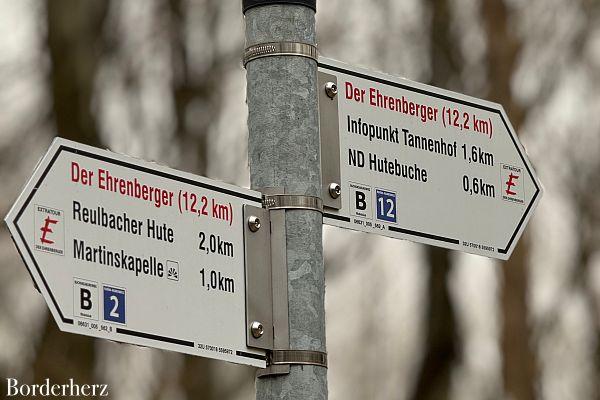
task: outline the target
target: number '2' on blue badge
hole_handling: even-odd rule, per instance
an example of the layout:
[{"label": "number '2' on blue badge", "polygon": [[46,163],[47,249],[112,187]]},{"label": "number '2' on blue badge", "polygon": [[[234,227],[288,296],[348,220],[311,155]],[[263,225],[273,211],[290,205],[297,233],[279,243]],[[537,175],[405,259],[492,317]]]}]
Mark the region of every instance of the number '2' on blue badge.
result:
[{"label": "number '2' on blue badge", "polygon": [[104,320],[109,322],[113,322],[125,324],[125,309],[126,293],[124,289],[107,286],[103,286]]},{"label": "number '2' on blue badge", "polygon": [[397,222],[396,203],[396,193],[380,189],[376,189],[376,197],[377,219],[388,222],[395,223]]}]

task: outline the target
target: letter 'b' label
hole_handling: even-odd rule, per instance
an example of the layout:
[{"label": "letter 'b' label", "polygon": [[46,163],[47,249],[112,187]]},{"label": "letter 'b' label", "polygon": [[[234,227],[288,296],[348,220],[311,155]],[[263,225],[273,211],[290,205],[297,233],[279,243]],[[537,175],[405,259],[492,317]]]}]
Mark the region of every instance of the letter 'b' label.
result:
[{"label": "letter 'b' label", "polygon": [[98,284],[92,281],[76,278],[73,281],[73,303],[75,316],[82,318],[94,320],[98,321]]}]

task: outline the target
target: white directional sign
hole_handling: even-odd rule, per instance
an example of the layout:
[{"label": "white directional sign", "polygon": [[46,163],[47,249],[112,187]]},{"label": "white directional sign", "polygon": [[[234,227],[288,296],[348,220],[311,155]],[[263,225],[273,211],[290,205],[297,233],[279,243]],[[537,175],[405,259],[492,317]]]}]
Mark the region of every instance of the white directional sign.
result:
[{"label": "white directional sign", "polygon": [[261,367],[265,367],[265,352],[246,347],[243,204],[261,207],[261,194],[117,154],[57,138],[37,167],[31,179],[6,218],[10,231],[32,277],[45,299],[60,329],[64,331]]},{"label": "white directional sign", "polygon": [[497,104],[403,79],[353,67],[322,57],[319,61],[319,81],[323,88],[329,81],[336,84],[339,93],[320,96],[323,177],[325,190],[331,182],[341,184],[341,196],[336,200],[325,197],[326,210],[323,221],[327,224],[394,237],[501,259],[509,257],[542,195],[541,186],[502,107]]}]

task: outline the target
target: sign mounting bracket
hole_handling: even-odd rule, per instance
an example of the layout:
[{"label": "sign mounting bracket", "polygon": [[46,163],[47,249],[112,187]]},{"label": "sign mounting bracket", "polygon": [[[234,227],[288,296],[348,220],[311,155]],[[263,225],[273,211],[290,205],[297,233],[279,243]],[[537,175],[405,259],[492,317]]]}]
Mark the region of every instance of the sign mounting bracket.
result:
[{"label": "sign mounting bracket", "polygon": [[[341,199],[341,190],[346,188],[341,188],[340,157],[339,126],[338,116],[337,81],[337,76],[320,71],[318,73],[319,96],[320,128],[321,165],[322,177],[322,193],[323,205],[327,207],[339,210],[342,206]],[[340,193],[332,192],[332,188],[336,187],[340,189]]]},{"label": "sign mounting bracket", "polygon": [[[262,232],[263,237],[258,245],[253,238],[249,240],[251,231],[249,225],[245,231],[247,270],[247,329],[246,333],[248,346],[258,347],[270,351],[276,349],[289,350],[288,286],[286,245],[285,208],[272,209],[253,207],[244,208],[244,217],[246,221],[252,212],[263,216],[265,223],[256,233]],[[257,370],[257,376],[288,374],[290,370],[289,365],[280,365],[270,364],[266,368]],[[260,321],[264,327],[264,334],[258,339],[254,337],[251,328],[254,321]],[[284,194],[285,190],[281,188],[266,188],[262,190],[264,197]],[[261,341],[263,336],[268,337]],[[264,317],[264,322],[259,319]]]},{"label": "sign mounting bracket", "polygon": [[[290,350],[288,304],[288,279],[286,247],[286,209],[306,209],[322,212],[321,199],[313,196],[288,195],[283,188],[266,188],[262,191],[264,209],[248,205],[244,207],[244,218],[247,222],[245,229],[246,279],[247,311],[246,328],[247,345],[267,350],[267,367],[257,371],[257,377],[286,374],[290,373],[290,365],[297,364],[327,366],[327,353],[304,350]],[[256,217],[260,219],[260,227],[256,227]]]}]

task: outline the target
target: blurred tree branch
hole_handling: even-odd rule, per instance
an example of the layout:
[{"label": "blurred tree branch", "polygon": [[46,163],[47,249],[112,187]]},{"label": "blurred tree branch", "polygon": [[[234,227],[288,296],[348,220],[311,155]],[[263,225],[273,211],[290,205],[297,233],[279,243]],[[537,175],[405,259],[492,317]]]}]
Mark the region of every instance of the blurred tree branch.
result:
[{"label": "blurred tree branch", "polygon": [[[503,320],[501,341],[503,356],[503,368],[504,386],[506,394],[516,399],[535,399],[534,386],[537,378],[536,361],[532,339],[532,330],[529,323],[529,309],[527,299],[529,287],[528,277],[529,247],[529,236],[525,233],[520,240],[511,257],[502,267],[503,281],[501,298]],[[503,105],[517,133],[526,116],[527,111],[517,104],[511,92],[511,80],[515,70],[522,45],[519,39],[509,27],[509,23],[511,16],[504,0],[486,1],[481,2],[483,18],[487,34],[488,73],[489,91],[488,98]]]},{"label": "blurred tree branch", "polygon": [[55,0],[46,2],[48,27],[48,50],[51,61],[50,81],[54,120],[58,133],[63,137],[98,147],[101,143],[93,107],[93,101],[95,79],[102,53],[102,32],[110,1]]},{"label": "blurred tree branch", "polygon": [[[459,339],[456,327],[456,319],[455,312],[448,286],[448,278],[452,267],[449,250],[428,246],[426,251],[429,268],[427,311],[425,316],[426,330],[426,337],[423,361],[413,397],[415,399],[444,399],[450,397],[450,389],[452,370],[459,354],[458,347]],[[432,70],[431,85],[448,89],[461,90],[459,78],[463,63],[460,49],[457,44],[459,40],[454,36],[451,27],[451,16],[450,5],[447,0],[427,0],[432,14],[431,25],[430,44]]]},{"label": "blurred tree branch", "polygon": [[[185,20],[191,6],[188,2],[181,0],[164,0],[166,9],[171,17],[171,22],[169,26],[172,48],[172,68],[174,76],[173,93],[175,105],[176,121],[175,135],[181,152],[182,162],[182,167],[189,171],[201,174],[206,173],[207,161],[207,143],[209,130],[219,112],[222,107],[223,97],[222,89],[224,76],[228,66],[238,64],[242,48],[227,49],[223,50],[217,41],[217,32],[221,21],[223,4],[221,0],[206,0],[202,1],[204,18],[208,23],[201,28],[207,31],[207,36],[214,39],[211,45],[203,44],[201,47],[206,54],[204,60],[207,64],[201,70],[193,65],[190,60],[189,37],[186,33],[189,28],[188,24],[197,22]],[[198,115],[199,107],[191,107],[195,104],[201,105],[202,115]],[[189,123],[194,118],[194,124]]]},{"label": "blurred tree branch", "polygon": [[[47,0],[47,48],[52,65],[49,80],[53,110],[52,117],[61,136],[98,147],[101,143],[92,106],[95,79],[101,54],[102,31],[108,7],[110,1]],[[59,331],[53,317],[48,314],[46,325],[37,349],[37,356],[33,364],[34,382],[41,382],[45,377],[57,382],[65,382],[72,377],[76,382],[87,383],[93,382],[94,348],[94,339],[86,336],[66,334]]]}]

